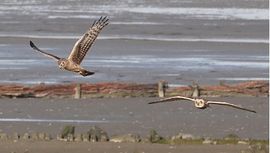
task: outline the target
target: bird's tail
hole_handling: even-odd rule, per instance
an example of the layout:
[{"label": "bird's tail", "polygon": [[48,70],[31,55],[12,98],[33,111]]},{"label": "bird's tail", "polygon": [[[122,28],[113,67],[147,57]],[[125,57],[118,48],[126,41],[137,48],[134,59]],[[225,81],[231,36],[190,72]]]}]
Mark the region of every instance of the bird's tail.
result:
[{"label": "bird's tail", "polygon": [[92,75],[96,72],[93,72],[82,69],[82,71],[81,69],[79,73],[81,74],[79,75],[85,76]]}]

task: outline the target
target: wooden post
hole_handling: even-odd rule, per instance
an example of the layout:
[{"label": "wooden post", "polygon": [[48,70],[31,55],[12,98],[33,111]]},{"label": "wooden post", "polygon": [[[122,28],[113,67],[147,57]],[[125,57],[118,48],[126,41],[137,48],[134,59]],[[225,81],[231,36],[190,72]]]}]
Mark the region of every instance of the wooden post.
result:
[{"label": "wooden post", "polygon": [[159,81],[158,84],[158,94],[160,98],[164,98],[165,96],[165,94],[167,86],[167,82],[163,80],[161,81]]},{"label": "wooden post", "polygon": [[77,84],[75,88],[75,93],[74,98],[76,99],[80,99],[81,97],[81,84]]},{"label": "wooden post", "polygon": [[225,83],[225,81],[224,80],[220,80],[219,83],[220,86],[226,86]]},{"label": "wooden post", "polygon": [[200,97],[200,92],[199,85],[198,84],[194,84],[193,86],[193,90],[192,97],[196,98],[199,97]]}]

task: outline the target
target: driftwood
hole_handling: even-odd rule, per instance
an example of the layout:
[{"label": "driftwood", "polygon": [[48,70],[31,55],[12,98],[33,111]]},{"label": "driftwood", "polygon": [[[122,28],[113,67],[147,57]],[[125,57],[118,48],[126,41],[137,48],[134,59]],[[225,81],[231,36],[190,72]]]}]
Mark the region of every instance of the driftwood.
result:
[{"label": "driftwood", "polygon": [[[86,83],[82,83],[80,86],[80,93],[83,98],[88,97],[154,97],[158,96],[158,84],[146,84],[124,83],[98,83],[94,84]],[[72,83],[70,84],[44,84],[32,85],[10,84],[4,84],[0,85],[0,97],[21,98],[36,97],[34,98],[49,97],[74,97],[76,84]],[[266,81],[250,81],[242,83],[234,84],[227,84],[208,86],[199,86],[201,96],[229,96],[238,95],[261,96],[269,96],[269,83]],[[176,95],[191,96],[194,90],[189,86],[185,86],[183,87],[169,87],[166,91],[166,95],[169,96]]]}]

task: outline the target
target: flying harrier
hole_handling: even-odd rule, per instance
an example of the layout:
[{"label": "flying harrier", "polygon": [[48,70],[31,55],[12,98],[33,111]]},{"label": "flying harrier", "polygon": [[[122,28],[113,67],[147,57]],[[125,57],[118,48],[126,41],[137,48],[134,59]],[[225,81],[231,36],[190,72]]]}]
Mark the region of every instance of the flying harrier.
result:
[{"label": "flying harrier", "polygon": [[196,108],[203,109],[207,109],[205,108],[210,107],[210,104],[214,104],[218,105],[229,106],[234,108],[243,110],[251,112],[256,113],[256,111],[241,107],[241,106],[233,104],[226,102],[210,101],[199,98],[191,98],[180,96],[173,96],[175,97],[171,97],[167,98],[152,102],[147,103],[150,104],[152,104],[166,102],[170,102],[178,100],[188,100],[194,102]]},{"label": "flying harrier", "polygon": [[92,46],[98,35],[105,26],[109,24],[109,19],[106,17],[100,17],[100,19],[94,22],[87,32],[76,42],[70,54],[67,59],[58,57],[52,54],[46,52],[36,47],[32,41],[30,41],[30,46],[35,50],[52,59],[56,60],[60,69],[65,70],[71,71],[77,73],[78,73],[83,76],[93,75],[95,73],[84,69],[80,65],[86,54],[90,48]]}]

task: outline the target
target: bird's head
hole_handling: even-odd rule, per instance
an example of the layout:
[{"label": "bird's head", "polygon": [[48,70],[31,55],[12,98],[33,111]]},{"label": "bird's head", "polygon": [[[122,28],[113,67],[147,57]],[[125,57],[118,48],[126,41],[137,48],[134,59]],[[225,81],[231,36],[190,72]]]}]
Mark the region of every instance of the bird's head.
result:
[{"label": "bird's head", "polygon": [[203,99],[195,99],[195,107],[200,108],[198,109],[203,109],[207,107],[208,107],[208,106],[207,102]]},{"label": "bird's head", "polygon": [[67,60],[63,58],[62,58],[58,61],[58,65],[60,69],[65,69],[65,68],[67,64]]}]

